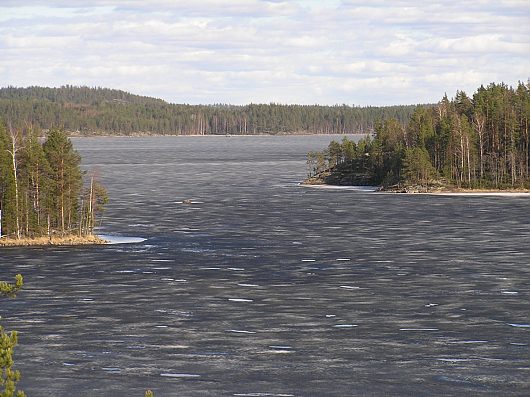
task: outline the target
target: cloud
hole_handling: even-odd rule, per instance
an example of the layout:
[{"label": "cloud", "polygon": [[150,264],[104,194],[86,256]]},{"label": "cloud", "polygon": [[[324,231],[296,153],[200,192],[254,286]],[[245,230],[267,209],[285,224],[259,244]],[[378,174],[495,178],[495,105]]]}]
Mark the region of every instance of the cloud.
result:
[{"label": "cloud", "polygon": [[337,0],[228,0],[221,2],[214,0],[154,0],[149,2],[100,0],[87,1],[65,0],[27,0],[22,7],[19,1],[3,0],[0,9],[0,85],[45,85],[80,84],[118,88],[175,102],[194,103],[246,103],[251,102],[388,104],[438,101],[445,91],[451,95],[457,88],[472,92],[478,85],[496,81],[511,84],[528,79],[530,40],[530,2],[513,0],[482,0],[466,3],[455,0],[418,2],[410,0],[383,1]]}]

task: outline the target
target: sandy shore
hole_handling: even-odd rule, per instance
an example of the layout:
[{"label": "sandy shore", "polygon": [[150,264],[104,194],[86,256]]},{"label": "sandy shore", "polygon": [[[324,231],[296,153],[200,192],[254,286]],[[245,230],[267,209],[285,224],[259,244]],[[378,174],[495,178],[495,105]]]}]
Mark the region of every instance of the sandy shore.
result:
[{"label": "sandy shore", "polygon": [[55,236],[50,239],[49,237],[25,238],[20,239],[4,237],[0,239],[0,247],[19,246],[49,246],[47,245],[62,246],[87,245],[107,244],[107,241],[95,235],[80,237],[76,235],[70,235],[62,237]]}]

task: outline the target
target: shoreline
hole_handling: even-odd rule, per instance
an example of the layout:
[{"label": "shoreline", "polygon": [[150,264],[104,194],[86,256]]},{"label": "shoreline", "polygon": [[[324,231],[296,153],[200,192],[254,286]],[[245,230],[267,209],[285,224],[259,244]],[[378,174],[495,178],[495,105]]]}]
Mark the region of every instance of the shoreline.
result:
[{"label": "shoreline", "polygon": [[284,133],[268,134],[264,133],[248,134],[153,134],[145,133],[117,134],[79,134],[66,132],[69,138],[130,138],[153,137],[225,137],[229,138],[242,137],[257,137],[280,136],[346,136],[350,136],[354,135],[363,136],[369,135],[370,133],[350,132],[341,134],[337,133],[333,134],[318,133],[302,132]]},{"label": "shoreline", "polygon": [[455,196],[510,196],[514,197],[519,196],[530,196],[530,190],[526,189],[476,189],[448,188],[433,190],[426,190],[422,191],[415,189],[411,189],[409,190],[405,187],[401,189],[392,189],[386,190],[380,186],[350,185],[335,185],[323,183],[306,183],[303,181],[297,185],[304,187],[320,189],[339,190],[344,190],[369,193],[390,194],[426,195]]},{"label": "shoreline", "polygon": [[80,237],[77,235],[68,235],[63,237],[57,236],[50,238],[48,236],[31,238],[24,238],[18,239],[10,237],[4,237],[0,238],[0,247],[15,247],[58,246],[69,246],[92,245],[103,245],[108,243],[108,241],[95,235],[85,236]]}]

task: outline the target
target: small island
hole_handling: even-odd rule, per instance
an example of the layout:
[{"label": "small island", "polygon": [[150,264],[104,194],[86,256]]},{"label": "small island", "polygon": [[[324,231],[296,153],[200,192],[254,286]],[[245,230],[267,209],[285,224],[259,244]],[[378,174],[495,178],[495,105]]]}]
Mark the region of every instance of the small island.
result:
[{"label": "small island", "polygon": [[53,129],[49,130],[44,139],[40,137],[41,132],[27,126],[19,127],[0,124],[0,247],[11,246],[50,245],[71,245],[104,244],[106,241],[93,234],[97,218],[108,201],[105,189],[98,181],[95,172],[83,172],[80,167],[81,159],[64,131]]},{"label": "small island", "polygon": [[509,191],[514,192],[530,192],[530,143],[528,125],[530,114],[530,88],[528,84],[520,83],[516,89],[505,85],[492,83],[486,87],[481,86],[470,99],[463,91],[457,91],[455,98],[450,101],[446,96],[435,106],[418,106],[406,125],[394,119],[381,120],[374,127],[374,132],[356,143],[346,137],[340,142],[332,141],[326,149],[320,152],[310,152],[307,157],[308,177],[303,184],[379,186],[382,191],[408,193]]}]

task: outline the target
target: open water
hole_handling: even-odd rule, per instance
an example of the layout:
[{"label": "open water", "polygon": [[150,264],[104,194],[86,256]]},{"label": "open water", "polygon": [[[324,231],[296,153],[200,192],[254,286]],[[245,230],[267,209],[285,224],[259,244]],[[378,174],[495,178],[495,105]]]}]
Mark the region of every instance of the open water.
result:
[{"label": "open water", "polygon": [[19,386],[30,396],[142,396],[149,387],[158,396],[395,396],[530,395],[530,197],[394,195],[358,191],[303,188],[296,184],[305,177],[305,153],[325,147],[331,138],[326,136],[277,137],[78,138],[73,141],[83,157],[85,167],[98,169],[111,198],[100,232],[122,239],[135,236],[134,242],[95,247],[0,248],[0,279],[12,279],[17,272],[24,275],[26,286],[15,300],[1,300],[2,325],[19,331],[20,346],[16,350],[16,362],[24,377]]}]

